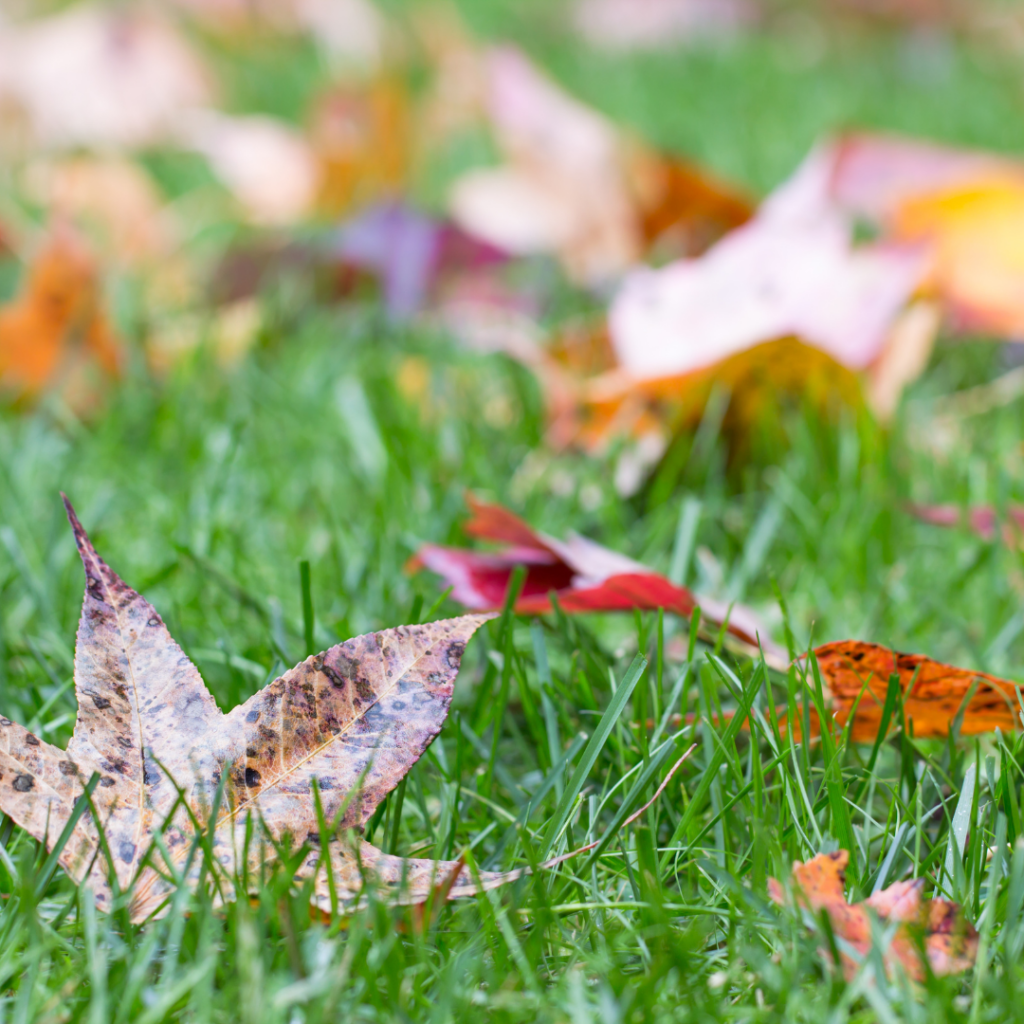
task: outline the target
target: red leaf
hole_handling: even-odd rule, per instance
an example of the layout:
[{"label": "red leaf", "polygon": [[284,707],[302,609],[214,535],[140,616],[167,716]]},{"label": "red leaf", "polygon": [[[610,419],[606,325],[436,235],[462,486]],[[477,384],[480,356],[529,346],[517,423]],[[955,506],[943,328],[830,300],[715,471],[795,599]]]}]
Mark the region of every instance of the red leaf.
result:
[{"label": "red leaf", "polygon": [[497,552],[487,553],[428,544],[422,547],[413,562],[442,576],[453,588],[453,597],[471,609],[486,610],[502,606],[514,567],[521,564],[528,570],[515,610],[521,614],[542,614],[552,610],[550,595],[554,591],[560,607],[569,614],[585,612],[664,609],[686,617],[700,604],[704,620],[717,627],[728,619],[728,633],[754,647],[760,642],[766,653],[782,659],[785,655],[750,609],[697,596],[637,562],[574,533],[565,542],[533,529],[505,507],[484,503],[467,494],[467,500],[472,516],[463,529],[471,536],[508,545]]}]

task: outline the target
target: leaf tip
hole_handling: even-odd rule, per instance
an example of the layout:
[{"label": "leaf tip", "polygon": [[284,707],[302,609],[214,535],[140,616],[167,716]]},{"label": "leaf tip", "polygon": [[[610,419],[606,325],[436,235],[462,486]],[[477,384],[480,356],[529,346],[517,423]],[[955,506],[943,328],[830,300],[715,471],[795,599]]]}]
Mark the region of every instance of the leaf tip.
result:
[{"label": "leaf tip", "polygon": [[77,547],[83,559],[87,554],[96,558],[96,553],[87,534],[78,517],[73,506],[65,493],[61,491],[60,493],[68,519],[73,531]]}]

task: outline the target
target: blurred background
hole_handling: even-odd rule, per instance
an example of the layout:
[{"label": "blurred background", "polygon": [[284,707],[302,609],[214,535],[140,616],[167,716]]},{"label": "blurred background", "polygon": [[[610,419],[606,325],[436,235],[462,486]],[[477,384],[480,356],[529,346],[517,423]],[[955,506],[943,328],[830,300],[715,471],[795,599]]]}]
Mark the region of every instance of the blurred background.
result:
[{"label": "blurred background", "polygon": [[[422,544],[460,541],[465,488],[513,506],[552,534],[577,529],[720,600],[747,600],[781,633],[780,588],[799,642],[859,634],[1006,672],[1024,625],[1014,499],[1024,499],[1019,421],[1024,299],[1024,6],[1007,0],[480,0],[450,4],[359,0],[178,0],[161,3],[4,3],[0,14],[0,575],[4,614],[0,693],[17,692],[27,720],[61,689],[79,584],[56,493],[66,489],[115,565],[156,602],[226,700],[298,655],[302,630],[295,560],[312,562],[320,643],[396,622],[443,592],[435,577],[405,571]],[[607,627],[613,649],[631,625]]]}]

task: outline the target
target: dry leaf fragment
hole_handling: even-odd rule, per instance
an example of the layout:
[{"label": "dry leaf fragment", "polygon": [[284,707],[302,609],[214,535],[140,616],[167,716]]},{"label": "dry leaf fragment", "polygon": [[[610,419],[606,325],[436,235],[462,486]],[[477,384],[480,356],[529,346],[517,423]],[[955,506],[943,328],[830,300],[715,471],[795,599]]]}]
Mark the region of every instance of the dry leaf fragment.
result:
[{"label": "dry leaf fragment", "polygon": [[[86,589],[75,657],[75,682],[80,711],[67,752],[53,747],[6,719],[0,719],[0,807],[36,838],[51,846],[93,772],[100,777],[93,797],[112,858],[110,866],[122,891],[132,887],[131,916],[136,921],[162,911],[170,883],[152,866],[139,867],[159,829],[170,862],[154,857],[163,872],[184,870],[195,836],[191,817],[176,805],[179,785],[198,821],[208,822],[219,786],[225,788],[219,814],[209,825],[217,862],[223,870],[222,895],[231,896],[230,875],[241,866],[248,816],[256,813],[274,840],[321,842],[311,783],[318,782],[326,818],[333,821],[356,785],[362,781],[344,816],[344,825],[358,829],[420,756],[444,723],[465,644],[487,616],[475,615],[442,622],[391,629],[353,639],[306,660],[225,716],[220,712],[192,663],[171,638],[158,613],[99,558],[69,505],[68,509],[86,573]],[[341,840],[331,840],[338,892],[347,900],[363,888],[354,857],[371,873],[379,867],[385,883],[411,876],[413,893],[425,873],[444,871],[449,866],[389,858],[363,843],[356,854]],[[82,817],[58,861],[73,878],[92,888],[101,909],[112,906],[107,867],[92,815]],[[250,871],[275,855],[274,848],[261,841],[249,845]],[[194,865],[186,881],[196,885],[200,869]],[[458,883],[452,893],[462,894],[471,883]],[[483,884],[501,884],[488,874]]]},{"label": "dry leaf fragment", "polygon": [[922,655],[898,653],[878,644],[849,640],[826,644],[814,650],[824,683],[830,692],[832,709],[836,722],[844,729],[855,703],[860,696],[850,736],[856,742],[873,742],[879,730],[890,676],[896,674],[899,678],[905,716],[916,737],[944,737],[972,686],[977,682],[977,689],[964,710],[961,734],[970,735],[1000,729],[1007,732],[1020,728],[1020,685],[988,674],[941,663]]},{"label": "dry leaf fragment", "polygon": [[560,607],[567,613],[662,608],[688,617],[699,603],[704,620],[718,627],[729,618],[728,632],[748,646],[760,644],[768,656],[777,660],[785,656],[756,614],[745,607],[698,596],[635,561],[574,533],[565,542],[535,530],[503,506],[484,503],[467,493],[472,518],[463,527],[472,536],[506,545],[495,554],[424,544],[413,563],[437,573],[453,586],[453,597],[473,610],[501,608],[514,567],[521,564],[528,569],[515,611],[525,614],[542,614],[551,610],[550,594],[554,590]]},{"label": "dry leaf fragment", "polygon": [[[978,951],[979,939],[976,930],[963,917],[957,905],[943,899],[921,900],[925,879],[897,882],[856,905],[847,903],[844,891],[848,851],[840,850],[830,854],[820,854],[805,863],[795,862],[792,869],[793,895],[797,903],[816,913],[823,910],[828,914],[835,937],[854,949],[860,957],[866,956],[872,948],[871,910],[885,924],[897,925],[895,933],[883,956],[886,967],[891,969],[898,962],[913,979],[923,981],[926,974],[914,929],[923,932],[924,952],[931,971],[938,975],[958,973],[973,967]],[[841,966],[848,981],[856,975],[860,962],[844,950],[840,949]],[[776,879],[769,879],[769,894],[778,905],[788,904],[782,886]]]},{"label": "dry leaf fragment", "polygon": [[94,260],[78,235],[66,225],[57,226],[30,266],[28,276],[19,296],[0,311],[0,389],[17,397],[31,399],[47,389],[58,391],[72,408],[83,412],[94,404],[103,378],[118,375],[121,356],[120,348],[105,317]]}]

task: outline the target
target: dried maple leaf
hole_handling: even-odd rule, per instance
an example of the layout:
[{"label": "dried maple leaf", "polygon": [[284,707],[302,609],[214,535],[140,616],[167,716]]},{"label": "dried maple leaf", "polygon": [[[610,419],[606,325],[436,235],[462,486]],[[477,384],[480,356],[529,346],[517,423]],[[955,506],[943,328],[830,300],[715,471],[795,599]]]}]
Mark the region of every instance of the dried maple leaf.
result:
[{"label": "dried maple leaf", "polygon": [[964,710],[961,732],[969,735],[999,729],[1011,731],[1020,726],[1020,685],[988,674],[943,664],[922,655],[895,652],[881,645],[849,640],[826,644],[814,649],[823,680],[831,694],[832,712],[840,726],[845,727],[859,696],[851,734],[852,740],[873,743],[880,727],[890,675],[898,675],[903,698],[904,713],[917,738],[947,736],[951,724],[975,681],[978,687]]},{"label": "dried maple leaf", "polygon": [[[963,917],[957,905],[943,899],[921,900],[925,879],[898,882],[859,903],[849,905],[844,894],[845,872],[849,856],[845,849],[829,854],[819,854],[806,863],[796,862],[793,866],[793,895],[797,904],[816,912],[824,910],[828,914],[835,937],[850,947],[862,958],[870,952],[873,942],[869,909],[885,924],[896,924],[895,933],[882,958],[889,969],[898,961],[912,978],[921,982],[926,975],[915,930],[922,933],[924,954],[932,972],[938,975],[957,973],[968,969],[975,963],[979,942],[977,931]],[[841,966],[848,981],[856,974],[860,963],[844,949],[840,949]],[[787,905],[783,887],[776,879],[769,879],[769,894],[778,905]]]},{"label": "dried maple leaf", "polygon": [[766,655],[777,663],[785,659],[785,652],[772,641],[765,626],[751,609],[695,595],[643,565],[575,533],[564,542],[534,529],[503,506],[484,503],[467,493],[472,518],[463,527],[470,536],[506,545],[501,551],[489,553],[425,544],[413,560],[414,567],[424,566],[444,577],[453,587],[453,598],[473,609],[493,609],[502,607],[514,567],[521,564],[528,570],[515,610],[522,614],[542,614],[552,610],[550,595],[554,591],[560,608],[567,613],[661,608],[688,617],[699,603],[704,620],[717,627],[728,619],[728,632],[743,643],[755,647],[760,643]]},{"label": "dried maple leaf", "polygon": [[0,389],[20,398],[33,398],[45,389],[56,389],[72,407],[82,412],[96,402],[97,378],[119,374],[120,350],[103,311],[95,264],[91,255],[77,234],[65,225],[58,225],[34,260],[20,295],[0,311]]},{"label": "dried maple leaf", "polygon": [[[163,910],[174,877],[196,885],[200,875],[196,825],[209,831],[223,899],[232,897],[231,876],[244,868],[258,874],[262,862],[275,856],[276,845],[246,836],[251,817],[256,816],[270,839],[318,847],[322,840],[312,787],[317,782],[325,820],[359,830],[384,798],[422,754],[444,723],[465,645],[487,616],[475,615],[430,624],[399,627],[355,638],[307,659],[226,715],[220,711],[192,663],[171,637],[156,610],[100,560],[69,504],[68,511],[86,573],[86,589],[76,648],[74,677],[80,712],[66,752],[49,745],[9,719],[0,719],[0,807],[35,837],[52,848],[90,777],[99,776],[92,798],[96,813],[82,816],[58,860],[75,880],[90,886],[101,909],[112,906],[111,878],[130,895],[130,914],[137,921]],[[401,859],[341,838],[328,840],[335,894],[344,907],[355,901],[369,878],[395,901],[418,903],[428,896],[437,876],[453,872],[454,863]],[[316,876],[315,899],[323,907],[331,907],[326,858],[314,854],[298,871],[299,880]],[[452,883],[451,896],[477,891],[467,872],[460,872]],[[514,875],[483,873],[484,888],[499,885]]]}]

